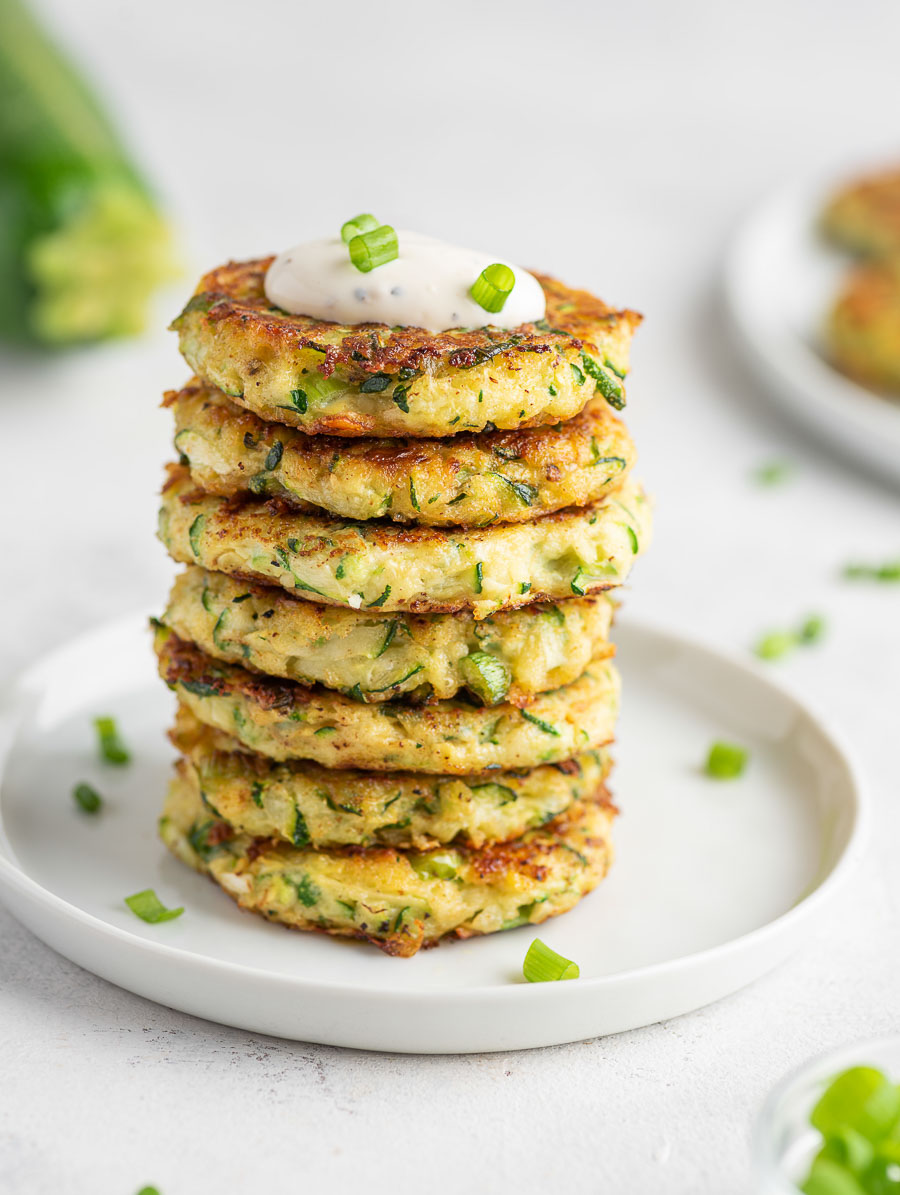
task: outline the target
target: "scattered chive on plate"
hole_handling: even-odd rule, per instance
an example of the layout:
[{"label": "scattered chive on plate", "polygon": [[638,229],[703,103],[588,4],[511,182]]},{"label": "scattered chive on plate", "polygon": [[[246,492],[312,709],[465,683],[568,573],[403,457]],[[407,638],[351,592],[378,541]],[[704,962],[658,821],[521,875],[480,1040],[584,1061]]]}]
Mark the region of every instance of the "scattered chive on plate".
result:
[{"label": "scattered chive on plate", "polygon": [[580,972],[578,964],[557,953],[540,939],[535,938],[527,951],[523,965],[524,978],[530,982],[541,982],[565,980],[579,978]]}]

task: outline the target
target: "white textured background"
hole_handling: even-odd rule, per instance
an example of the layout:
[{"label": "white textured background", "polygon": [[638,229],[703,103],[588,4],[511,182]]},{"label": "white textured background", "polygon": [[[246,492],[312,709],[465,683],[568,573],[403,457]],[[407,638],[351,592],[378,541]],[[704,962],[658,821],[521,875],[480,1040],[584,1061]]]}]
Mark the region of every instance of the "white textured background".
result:
[{"label": "white textured background", "polygon": [[[342,3],[44,0],[41,4],[111,98],[183,227],[190,274],[160,308],[158,331],[143,343],[3,366],[0,423],[2,452],[3,678],[75,632],[162,597],[171,569],[153,538],[156,495],[171,430],[157,395],[187,374],[163,328],[201,268],[327,232],[358,209],[536,265],[648,314],[635,350],[628,414],[659,509],[656,547],[637,571],[631,608],[740,649],[762,630],[819,610],[830,620],[827,642],[777,667],[854,743],[876,804],[875,846],[830,926],[787,967],[719,1006],[636,1033],[531,1053],[458,1058],[390,1058],[257,1038],[178,1015],[117,990],[56,956],[0,910],[0,1190],[6,1195],[128,1195],[151,1180],[167,1195],[271,1190],[541,1192],[714,1195],[749,1191],[748,1130],[762,1098],[785,1069],[834,1044],[899,1027],[897,714],[900,709],[900,595],[896,588],[847,586],[835,574],[845,560],[900,553],[899,497],[841,465],[783,424],[733,360],[720,321],[714,283],[727,237],[752,200],[790,175],[830,162],[855,164],[900,144],[900,7],[876,2],[638,3]],[[796,461],[795,483],[769,492],[752,486],[749,471],[776,455]]]}]

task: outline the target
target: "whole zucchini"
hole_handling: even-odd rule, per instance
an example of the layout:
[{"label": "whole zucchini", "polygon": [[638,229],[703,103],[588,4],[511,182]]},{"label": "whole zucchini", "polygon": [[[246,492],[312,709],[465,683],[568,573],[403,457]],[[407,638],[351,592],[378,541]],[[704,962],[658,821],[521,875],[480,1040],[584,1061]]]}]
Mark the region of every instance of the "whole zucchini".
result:
[{"label": "whole zucchini", "polygon": [[148,299],[154,288],[174,272],[170,231],[150,191],[130,159],[98,101],[19,0],[0,0],[0,338],[58,345],[131,334],[142,330]]}]

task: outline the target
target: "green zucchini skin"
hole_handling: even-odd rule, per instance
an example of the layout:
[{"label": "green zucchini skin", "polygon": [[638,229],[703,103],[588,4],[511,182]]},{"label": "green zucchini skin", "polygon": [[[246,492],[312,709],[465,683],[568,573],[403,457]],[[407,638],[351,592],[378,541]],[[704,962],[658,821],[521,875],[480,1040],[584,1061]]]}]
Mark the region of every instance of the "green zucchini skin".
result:
[{"label": "green zucchini skin", "polygon": [[149,189],[96,97],[20,0],[4,0],[0,7],[0,339],[22,343],[60,344],[131,333],[140,329],[147,299],[158,283],[172,274],[171,234]]}]

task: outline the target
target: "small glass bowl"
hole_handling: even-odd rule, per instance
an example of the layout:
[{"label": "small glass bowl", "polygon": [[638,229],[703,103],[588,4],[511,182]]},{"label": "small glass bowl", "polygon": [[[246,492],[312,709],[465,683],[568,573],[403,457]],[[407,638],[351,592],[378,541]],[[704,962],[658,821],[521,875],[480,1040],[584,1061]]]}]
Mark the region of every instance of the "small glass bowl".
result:
[{"label": "small glass bowl", "polygon": [[812,1160],[822,1144],[821,1135],[809,1124],[811,1111],[828,1082],[843,1070],[856,1065],[868,1065],[881,1069],[893,1082],[900,1082],[900,1036],[855,1043],[810,1061],[787,1075],[772,1092],[764,1104],[754,1130],[752,1145],[755,1184],[754,1191],[761,1195],[797,1195],[800,1183],[805,1180]]}]

